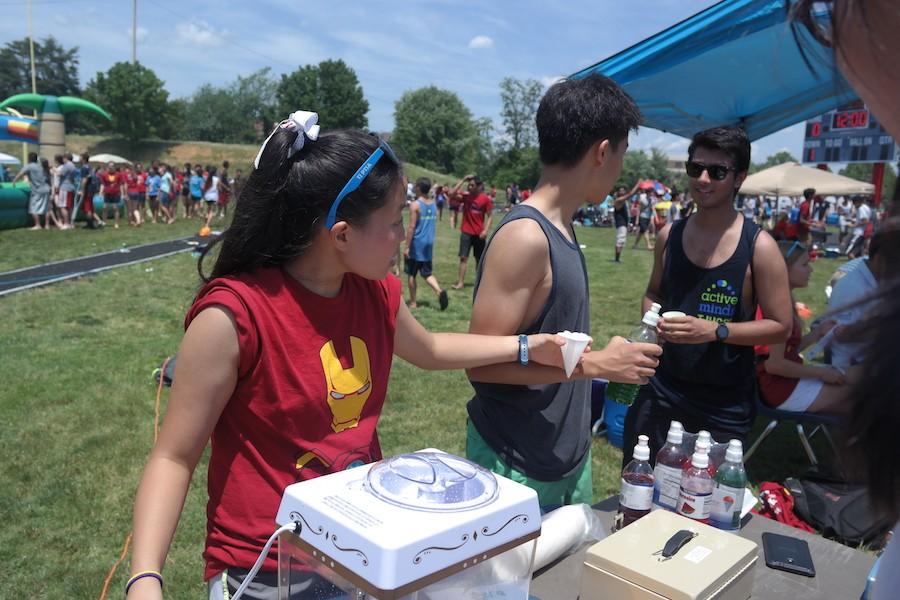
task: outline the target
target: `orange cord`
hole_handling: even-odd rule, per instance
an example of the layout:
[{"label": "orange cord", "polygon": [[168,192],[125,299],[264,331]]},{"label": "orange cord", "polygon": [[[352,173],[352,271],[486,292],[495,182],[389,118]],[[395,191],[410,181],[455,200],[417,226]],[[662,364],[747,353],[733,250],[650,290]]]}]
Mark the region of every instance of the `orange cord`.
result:
[{"label": "orange cord", "polygon": [[[99,600],[106,600],[110,583],[115,573],[127,554],[132,538],[132,532],[129,531],[118,559],[111,568],[104,581]],[[155,403],[155,411],[153,433],[154,431],[154,447],[158,437],[161,397],[162,389],[164,385],[164,378],[166,369],[171,357],[165,359],[160,369],[159,381]]]}]

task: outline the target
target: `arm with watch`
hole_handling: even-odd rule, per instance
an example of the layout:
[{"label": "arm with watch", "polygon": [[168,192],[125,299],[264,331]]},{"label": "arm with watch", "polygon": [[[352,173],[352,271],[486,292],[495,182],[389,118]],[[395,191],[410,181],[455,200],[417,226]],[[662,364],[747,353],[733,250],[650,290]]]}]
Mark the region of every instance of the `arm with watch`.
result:
[{"label": "arm with watch", "polygon": [[[776,243],[767,232],[761,232],[758,237],[752,261],[753,278],[759,305],[763,315],[762,319],[740,322],[720,323],[690,316],[659,320],[658,327],[661,339],[667,342],[689,344],[720,342],[743,346],[784,343],[790,335],[793,321],[793,300],[790,293],[786,266]],[[654,289],[654,276],[652,275],[643,303],[648,306],[651,301],[658,302],[659,281]]]}]

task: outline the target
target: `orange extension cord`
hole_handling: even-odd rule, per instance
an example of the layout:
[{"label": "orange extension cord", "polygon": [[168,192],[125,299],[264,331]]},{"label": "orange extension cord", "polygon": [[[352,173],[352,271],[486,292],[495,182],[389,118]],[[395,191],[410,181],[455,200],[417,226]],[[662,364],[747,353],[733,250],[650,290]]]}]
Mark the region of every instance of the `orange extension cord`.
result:
[{"label": "orange extension cord", "polygon": [[[115,573],[127,554],[132,538],[132,533],[130,530],[124,542],[120,556],[111,568],[106,577],[98,600],[106,600],[110,583]],[[166,358],[161,367],[158,387],[156,395],[155,406],[155,413],[153,425],[153,439],[154,447],[158,438],[161,394],[164,383],[164,375],[170,358]]]}]

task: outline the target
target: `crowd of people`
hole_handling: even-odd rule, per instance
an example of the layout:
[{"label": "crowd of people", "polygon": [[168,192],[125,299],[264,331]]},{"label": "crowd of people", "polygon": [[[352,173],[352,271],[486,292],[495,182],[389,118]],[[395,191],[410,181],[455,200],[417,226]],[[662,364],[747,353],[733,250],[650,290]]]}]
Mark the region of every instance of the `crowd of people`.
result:
[{"label": "crowd of people", "polygon": [[[221,167],[186,163],[179,169],[155,159],[146,169],[142,163],[120,165],[113,162],[98,166],[92,165],[89,153],[81,154],[78,164],[71,153],[56,155],[52,167],[47,159],[31,152],[27,163],[13,179],[13,183],[27,178],[30,185],[28,212],[33,220],[32,230],[56,228],[65,230],[74,228],[78,213],[84,214],[85,228],[95,229],[105,226],[109,220],[117,230],[121,214],[130,226],[141,227],[145,222],[171,224],[179,219],[204,219],[204,227],[209,228],[214,218],[225,218],[231,200],[237,198],[245,181],[241,168],[231,175],[229,161],[223,161]],[[94,206],[102,207],[102,217]]]}]

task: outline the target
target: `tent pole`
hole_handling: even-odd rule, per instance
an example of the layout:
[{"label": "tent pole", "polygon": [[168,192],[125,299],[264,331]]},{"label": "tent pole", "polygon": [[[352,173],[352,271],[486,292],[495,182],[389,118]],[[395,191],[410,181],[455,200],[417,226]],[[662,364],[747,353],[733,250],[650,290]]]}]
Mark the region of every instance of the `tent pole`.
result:
[{"label": "tent pole", "polygon": [[875,187],[874,192],[874,204],[877,208],[881,205],[883,180],[884,180],[885,163],[883,162],[873,164],[872,183]]}]

